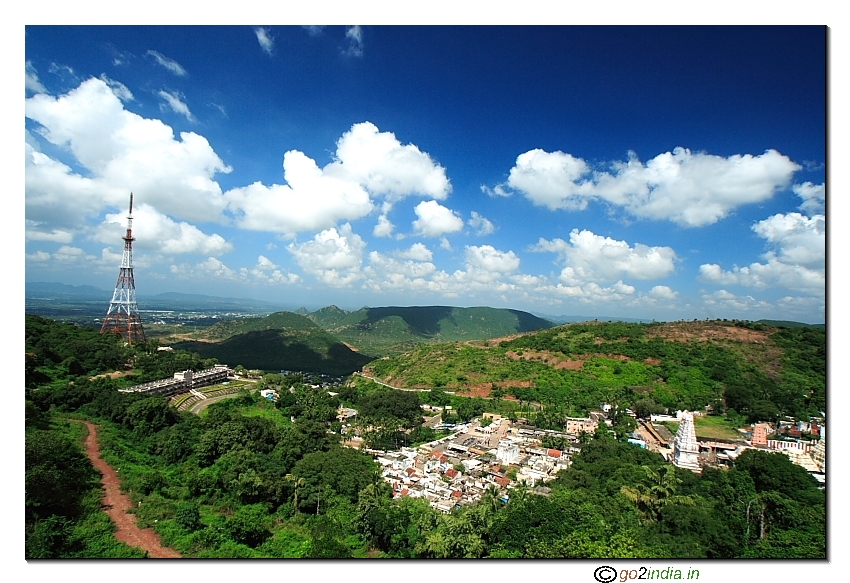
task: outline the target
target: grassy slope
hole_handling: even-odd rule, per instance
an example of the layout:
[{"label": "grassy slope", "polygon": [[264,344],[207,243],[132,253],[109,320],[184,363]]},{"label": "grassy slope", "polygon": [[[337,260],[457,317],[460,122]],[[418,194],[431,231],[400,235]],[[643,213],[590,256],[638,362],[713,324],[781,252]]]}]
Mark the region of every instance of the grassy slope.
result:
[{"label": "grassy slope", "polygon": [[628,324],[568,325],[522,336],[509,342],[487,342],[421,346],[406,354],[374,361],[367,368],[374,374],[399,386],[427,388],[434,387],[485,395],[494,388],[502,388],[517,394],[524,393],[535,400],[571,403],[580,409],[609,394],[646,393],[667,407],[700,408],[723,395],[724,385],[718,381],[721,370],[736,371],[745,378],[759,378],[776,385],[790,386],[786,366],[788,352],[771,336],[777,329],[755,330],[718,323],[682,323],[662,324]]}]

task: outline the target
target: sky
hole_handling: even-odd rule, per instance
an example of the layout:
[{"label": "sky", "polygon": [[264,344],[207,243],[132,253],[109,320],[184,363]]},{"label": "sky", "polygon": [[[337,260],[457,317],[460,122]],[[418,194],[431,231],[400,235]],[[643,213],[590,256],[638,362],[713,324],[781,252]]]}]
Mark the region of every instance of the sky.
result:
[{"label": "sky", "polygon": [[295,307],[415,305],[494,306],[552,315],[607,316],[669,321],[711,318],[770,319],[823,323],[826,317],[826,245],[827,41],[822,26],[420,26],[380,25],[286,26],[77,26],[25,26],[25,281],[50,281],[112,289],[117,278],[132,191],[135,283],[139,298],[167,291],[259,299]]}]

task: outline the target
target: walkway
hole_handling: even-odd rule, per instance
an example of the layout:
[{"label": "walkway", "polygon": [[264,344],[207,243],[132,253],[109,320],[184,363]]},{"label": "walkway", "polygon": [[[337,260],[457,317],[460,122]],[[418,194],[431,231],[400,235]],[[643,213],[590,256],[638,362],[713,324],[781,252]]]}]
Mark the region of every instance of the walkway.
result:
[{"label": "walkway", "polygon": [[181,554],[174,550],[161,545],[159,535],[149,528],[142,529],[137,526],[135,516],[126,512],[133,506],[128,496],[120,491],[117,472],[101,458],[99,446],[97,439],[97,427],[88,421],[84,422],[89,431],[86,440],[86,453],[94,466],[102,475],[102,482],[105,494],[102,504],[118,530],[113,534],[120,541],[145,551],[150,558],[182,558]]}]

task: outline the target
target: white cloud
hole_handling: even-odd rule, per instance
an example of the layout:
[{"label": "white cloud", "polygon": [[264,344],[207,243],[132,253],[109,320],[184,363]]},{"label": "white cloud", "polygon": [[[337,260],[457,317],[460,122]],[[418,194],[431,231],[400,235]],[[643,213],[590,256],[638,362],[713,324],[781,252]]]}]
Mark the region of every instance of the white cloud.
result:
[{"label": "white cloud", "polygon": [[363,278],[360,268],[362,263],[362,256],[366,245],[362,238],[353,232],[349,223],[345,223],[339,230],[331,228],[318,233],[312,240],[300,244],[292,243],[286,248],[294,257],[302,269],[318,278],[322,282],[331,286],[340,287],[346,286]]},{"label": "white cloud", "polygon": [[260,27],[255,27],[254,32],[259,43],[263,51],[270,55],[272,55],[274,47],[274,40],[267,29]]},{"label": "white cloud", "polygon": [[480,236],[488,235],[493,233],[495,229],[493,223],[475,211],[471,211],[471,219],[467,222],[471,227],[476,230],[476,234]]},{"label": "white cloud", "polygon": [[188,105],[183,100],[182,102],[183,95],[178,92],[169,92],[161,90],[157,93],[166,103],[161,105],[161,109],[165,111],[165,105],[174,112],[186,117],[188,121],[195,123],[196,119],[189,109]]},{"label": "white cloud", "polygon": [[39,262],[47,262],[51,258],[50,254],[44,251],[38,251],[32,254],[26,254],[26,258],[28,261]]},{"label": "white cloud", "polygon": [[172,73],[178,76],[184,76],[188,73],[180,64],[173,60],[156,51],[148,50],[146,54],[154,58],[157,63],[165,68]]},{"label": "white cloud", "polygon": [[659,285],[653,287],[650,291],[648,295],[653,298],[664,300],[674,300],[678,296],[678,292],[673,291],[670,287],[666,286]]},{"label": "white cloud", "polygon": [[432,251],[422,243],[415,243],[408,249],[394,252],[394,256],[404,259],[408,259],[416,261],[431,261],[433,257]]},{"label": "white cloud", "polygon": [[610,172],[594,170],[583,160],[559,151],[550,153],[537,149],[520,154],[505,185],[498,185],[493,189],[481,188],[489,194],[503,195],[507,186],[522,193],[535,204],[552,209],[583,210],[593,200],[603,201],[621,208],[635,217],[659,220],[667,219],[686,227],[703,226],[717,222],[742,205],[768,200],[779,189],[787,187],[793,175],[801,166],[774,150],[768,150],[762,155],[733,155],[726,158],[676,147],[673,151],[658,155],[643,165],[632,152],[627,161],[610,162]]},{"label": "white cloud", "polygon": [[499,184],[492,188],[486,185],[481,185],[480,188],[481,191],[491,197],[508,197],[512,195],[510,191],[504,188],[504,185]]},{"label": "white cloud", "polygon": [[753,231],[768,242],[769,250],[761,256],[765,263],[754,262],[748,266],[740,267],[736,265],[729,271],[724,271],[719,264],[704,264],[700,266],[699,281],[720,285],[738,285],[757,288],[780,287],[821,296],[825,294],[825,217],[821,215],[807,217],[798,213],[774,215],[753,225]]},{"label": "white cloud", "polygon": [[364,269],[364,273],[368,278],[371,285],[378,288],[384,287],[401,288],[415,286],[411,280],[424,278],[436,272],[436,266],[428,260],[409,259],[402,261],[386,256],[378,252],[374,251],[369,254],[370,265]]},{"label": "white cloud", "polygon": [[265,256],[260,255],[256,266],[249,271],[255,281],[271,284],[293,284],[301,281],[301,277],[293,273],[285,273],[280,270],[278,266]]},{"label": "white cloud", "polygon": [[36,70],[30,61],[26,61],[25,70],[25,89],[27,92],[46,93],[46,89],[40,81]]},{"label": "white cloud", "polygon": [[134,101],[134,96],[127,86],[120,82],[112,79],[103,74],[102,74],[100,78],[103,82],[107,84],[114,94],[120,99],[125,102]]},{"label": "white cloud", "polygon": [[305,25],[301,27],[306,30],[310,36],[314,37],[320,35],[325,27],[324,25]]},{"label": "white cloud", "polygon": [[144,202],[171,216],[196,221],[218,220],[225,206],[220,187],[213,177],[216,173],[230,171],[213,150],[205,138],[192,132],[182,132],[178,141],[170,127],[155,119],[147,119],[126,110],[111,88],[101,79],[90,78],[68,93],[57,98],[44,94],[35,95],[25,101],[26,116],[41,125],[34,131],[48,141],[67,150],[86,171],[84,176],[74,171],[67,165],[43,154],[28,146],[26,172],[26,218],[64,225],[78,225],[105,208],[125,208],[130,189],[134,192],[139,203]]},{"label": "white cloud", "polygon": [[468,268],[473,268],[480,269],[491,272],[504,273],[508,273],[514,271],[519,268],[520,260],[518,256],[512,251],[502,252],[489,245],[481,246],[466,246],[466,263]]},{"label": "white cloud", "polygon": [[361,57],[363,54],[363,32],[361,26],[352,26],[347,28],[345,37],[350,41],[349,47],[344,53],[347,55],[355,57]]},{"label": "white cloud", "polygon": [[[134,205],[133,235],[136,239],[134,246],[140,249],[152,249],[167,255],[184,254],[190,253],[208,256],[218,256],[233,250],[233,245],[217,234],[207,235],[195,226],[185,222],[177,222],[159,212],[148,204]],[[109,243],[120,242],[126,227],[126,212],[125,213],[107,214],[102,224],[97,228],[94,237],[98,242]]]},{"label": "white cloud", "polygon": [[804,182],[806,183],[794,185],[791,190],[804,201],[799,208],[805,212],[812,214],[823,212],[825,199],[825,184],[815,185],[810,182]]},{"label": "white cloud", "polygon": [[439,237],[447,233],[457,232],[463,229],[464,221],[453,211],[448,208],[441,205],[433,200],[421,202],[413,209],[418,218],[413,223],[413,228],[417,234],[428,237]]},{"label": "white cloud", "polygon": [[572,229],[569,242],[557,238],[551,241],[542,238],[530,250],[538,252],[553,252],[560,255],[566,265],[559,278],[568,285],[580,285],[585,282],[592,281],[600,282],[613,281],[625,276],[640,280],[660,279],[669,276],[675,269],[676,254],[672,248],[659,246],[651,247],[637,242],[632,248],[627,242],[600,236],[586,230]]},{"label": "white cloud", "polygon": [[357,182],[372,193],[394,201],[409,195],[418,194],[440,200],[446,198],[452,189],[443,167],[435,163],[428,154],[421,151],[413,144],[402,145],[392,132],[380,132],[376,126],[368,121],[353,125],[338,141],[334,161],[324,168],[326,174],[345,180]]},{"label": "white cloud", "polygon": [[769,303],[762,300],[758,300],[752,296],[738,296],[724,289],[708,294],[703,294],[702,299],[705,308],[709,314],[715,316],[719,314],[743,314],[749,319],[757,319],[758,314],[766,314],[773,313],[774,307]]},{"label": "white cloud", "polygon": [[394,225],[391,223],[385,214],[381,214],[378,219],[378,222],[373,230],[373,236],[378,237],[390,237],[394,229]]},{"label": "white cloud", "polygon": [[74,232],[69,230],[55,229],[43,230],[43,225],[35,221],[26,219],[25,223],[25,239],[28,241],[47,241],[67,244],[72,242],[74,237]]},{"label": "white cloud", "polygon": [[315,162],[299,151],[292,150],[286,153],[283,160],[284,178],[288,184],[267,186],[258,182],[246,187],[236,188],[225,193],[229,208],[235,213],[237,226],[247,229],[276,232],[289,235],[304,231],[324,229],[336,224],[341,220],[351,220],[367,216],[374,208],[367,192],[358,184],[330,176],[319,169]]}]

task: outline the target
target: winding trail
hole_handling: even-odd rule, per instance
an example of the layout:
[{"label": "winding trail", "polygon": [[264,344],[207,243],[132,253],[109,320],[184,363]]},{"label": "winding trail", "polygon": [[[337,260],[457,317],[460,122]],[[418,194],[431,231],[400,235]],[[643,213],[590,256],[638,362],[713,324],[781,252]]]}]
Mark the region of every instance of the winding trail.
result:
[{"label": "winding trail", "polygon": [[102,475],[102,482],[105,493],[103,505],[111,519],[118,526],[115,535],[116,539],[129,545],[146,551],[149,558],[182,558],[181,554],[174,550],[161,545],[159,537],[151,528],[140,529],[137,525],[135,516],[126,512],[132,507],[131,499],[118,488],[120,483],[116,471],[101,458],[97,437],[97,427],[88,421],[82,421],[88,429],[88,434],[86,438],[86,453],[95,467]]}]

